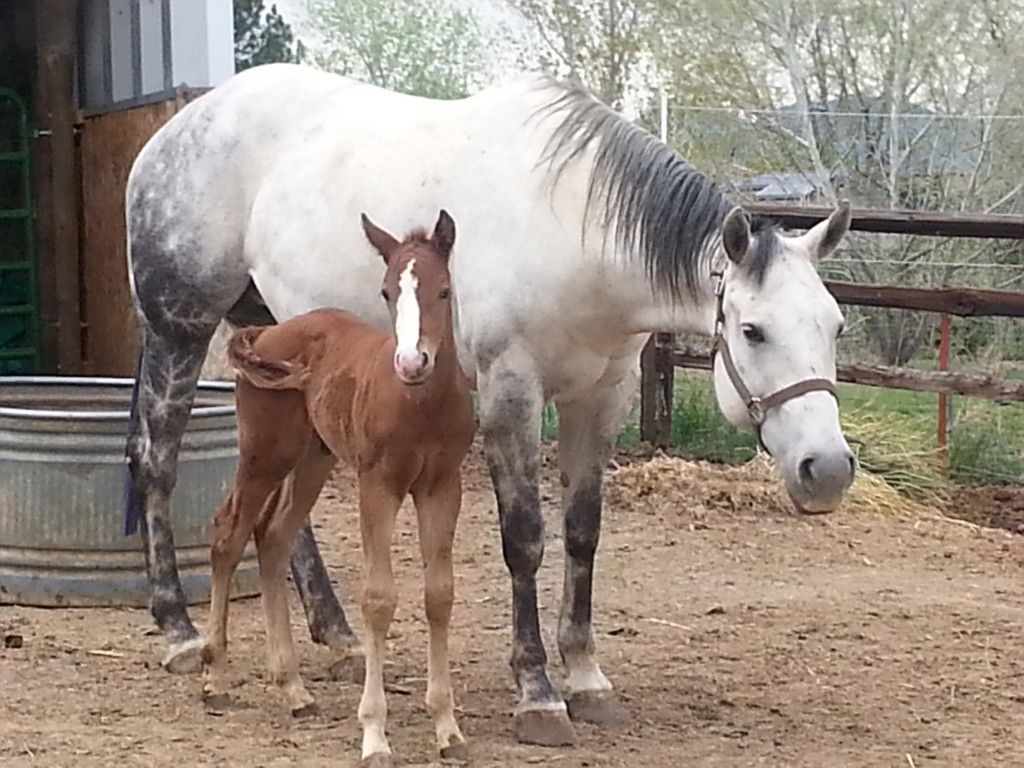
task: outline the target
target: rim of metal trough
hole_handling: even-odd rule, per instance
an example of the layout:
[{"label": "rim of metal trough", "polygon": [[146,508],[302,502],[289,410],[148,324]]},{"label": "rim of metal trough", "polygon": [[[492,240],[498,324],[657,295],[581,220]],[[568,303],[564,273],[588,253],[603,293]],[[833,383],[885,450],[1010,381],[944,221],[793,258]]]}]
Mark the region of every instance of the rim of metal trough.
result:
[{"label": "rim of metal trough", "polygon": [[[130,410],[78,410],[27,408],[2,404],[3,388],[8,386],[49,385],[57,384],[66,386],[126,388],[134,386],[134,379],[119,377],[49,376],[0,376],[0,417],[17,418],[86,421],[123,421],[130,418]],[[234,415],[236,405],[232,404],[192,406],[192,417],[213,417]],[[229,381],[204,381],[198,383],[197,390],[229,393],[234,391],[236,385]]]}]

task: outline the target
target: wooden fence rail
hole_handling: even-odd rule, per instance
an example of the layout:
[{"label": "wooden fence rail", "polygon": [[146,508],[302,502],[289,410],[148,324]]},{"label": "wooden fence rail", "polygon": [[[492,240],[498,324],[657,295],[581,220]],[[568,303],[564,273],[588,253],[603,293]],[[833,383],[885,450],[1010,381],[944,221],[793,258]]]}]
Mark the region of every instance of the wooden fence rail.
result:
[{"label": "wooden fence rail", "polygon": [[[1024,239],[1024,216],[999,214],[969,214],[917,211],[852,209],[851,230],[883,233],[934,236],[1009,239]],[[743,203],[744,209],[753,214],[773,218],[786,228],[806,229],[827,218],[832,212],[833,208],[811,206],[805,207],[771,203]]]},{"label": "wooden fence rail", "polygon": [[826,287],[840,304],[915,310],[974,317],[987,316],[1024,317],[1024,293],[1019,292],[962,288],[944,288],[930,289],[831,281],[824,281]]},{"label": "wooden fence rail", "polygon": [[[839,364],[837,371],[837,380],[844,382],[876,387],[968,396],[1011,401],[1024,402],[1024,380],[1003,379],[992,375],[957,372],[928,371],[869,364]],[[712,370],[710,351],[679,346],[669,352],[669,358],[674,366],[693,369]]]}]

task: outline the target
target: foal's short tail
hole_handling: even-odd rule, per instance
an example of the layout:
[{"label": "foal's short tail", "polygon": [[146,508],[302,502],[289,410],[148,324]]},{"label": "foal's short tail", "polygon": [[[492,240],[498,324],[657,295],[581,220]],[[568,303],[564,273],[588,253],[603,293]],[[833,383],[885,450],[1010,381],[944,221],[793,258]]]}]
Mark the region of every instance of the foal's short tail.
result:
[{"label": "foal's short tail", "polygon": [[261,335],[273,326],[244,328],[234,333],[228,345],[227,354],[230,364],[251,383],[260,389],[303,389],[310,375],[308,367],[300,361],[267,359],[255,351],[254,344]]}]

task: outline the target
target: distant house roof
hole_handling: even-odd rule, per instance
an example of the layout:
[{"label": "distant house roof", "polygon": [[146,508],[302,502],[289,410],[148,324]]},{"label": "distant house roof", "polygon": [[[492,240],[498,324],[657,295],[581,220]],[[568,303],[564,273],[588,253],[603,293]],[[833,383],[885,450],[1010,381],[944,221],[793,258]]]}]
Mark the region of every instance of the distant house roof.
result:
[{"label": "distant house roof", "polygon": [[825,192],[831,183],[831,177],[828,173],[808,172],[778,172],[762,174],[749,179],[734,181],[733,185],[735,189],[757,199],[767,201],[801,201]]}]

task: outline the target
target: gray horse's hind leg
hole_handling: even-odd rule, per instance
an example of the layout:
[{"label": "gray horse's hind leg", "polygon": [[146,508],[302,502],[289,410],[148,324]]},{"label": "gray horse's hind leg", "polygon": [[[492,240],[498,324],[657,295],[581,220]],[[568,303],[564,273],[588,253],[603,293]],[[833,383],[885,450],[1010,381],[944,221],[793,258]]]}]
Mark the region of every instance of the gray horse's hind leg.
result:
[{"label": "gray horse's hind leg", "polygon": [[197,671],[200,666],[198,634],[188,615],[185,597],[179,579],[169,515],[170,498],[176,481],[178,452],[191,410],[199,374],[214,325],[188,324],[177,334],[161,334],[146,326],[143,335],[143,353],[139,371],[139,392],[127,452],[136,504],[143,510],[140,523],[151,593],[150,610],[168,645],[168,652],[162,664],[171,671]]}]

